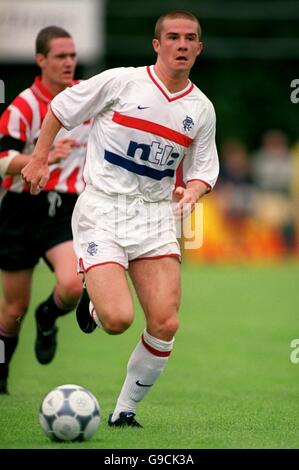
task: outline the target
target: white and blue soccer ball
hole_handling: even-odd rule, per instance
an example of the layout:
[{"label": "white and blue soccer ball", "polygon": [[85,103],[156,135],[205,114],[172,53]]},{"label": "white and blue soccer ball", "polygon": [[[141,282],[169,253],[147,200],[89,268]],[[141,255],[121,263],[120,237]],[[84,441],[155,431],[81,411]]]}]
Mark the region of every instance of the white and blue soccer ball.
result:
[{"label": "white and blue soccer ball", "polygon": [[85,441],[90,439],[95,433],[99,426],[101,418],[101,412],[99,404],[95,396],[87,389],[78,385],[67,384],[59,386],[48,393],[43,400],[40,408],[39,417],[39,421],[42,429],[49,438],[56,441]]}]

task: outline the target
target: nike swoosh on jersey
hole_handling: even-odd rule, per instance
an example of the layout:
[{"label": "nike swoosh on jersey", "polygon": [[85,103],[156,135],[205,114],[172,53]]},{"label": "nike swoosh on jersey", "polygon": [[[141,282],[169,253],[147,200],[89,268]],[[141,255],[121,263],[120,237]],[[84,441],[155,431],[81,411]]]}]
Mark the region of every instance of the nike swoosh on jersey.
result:
[{"label": "nike swoosh on jersey", "polygon": [[137,108],[141,110],[145,109],[149,109],[150,107],[138,105]]},{"label": "nike swoosh on jersey", "polygon": [[150,387],[154,385],[152,384],[149,385],[140,383],[138,379],[136,382],[136,386],[137,385],[141,387]]}]

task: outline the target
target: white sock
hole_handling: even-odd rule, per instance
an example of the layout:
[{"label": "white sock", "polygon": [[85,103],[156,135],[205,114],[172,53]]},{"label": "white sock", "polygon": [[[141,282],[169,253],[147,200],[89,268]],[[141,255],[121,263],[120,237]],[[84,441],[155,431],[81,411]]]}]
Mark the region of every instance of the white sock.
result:
[{"label": "white sock", "polygon": [[142,337],[133,352],[128,362],[127,371],[127,375],[119,396],[117,402],[111,421],[115,421],[119,416],[119,412],[126,411],[135,412],[137,405],[147,394],[163,371],[166,365],[174,343],[174,338],[170,341],[165,341],[152,337],[145,329]]},{"label": "white sock", "polygon": [[91,301],[90,301],[89,305],[89,309],[90,315],[93,319],[98,327],[102,329],[104,329],[104,328],[100,320],[99,319],[94,307]]}]

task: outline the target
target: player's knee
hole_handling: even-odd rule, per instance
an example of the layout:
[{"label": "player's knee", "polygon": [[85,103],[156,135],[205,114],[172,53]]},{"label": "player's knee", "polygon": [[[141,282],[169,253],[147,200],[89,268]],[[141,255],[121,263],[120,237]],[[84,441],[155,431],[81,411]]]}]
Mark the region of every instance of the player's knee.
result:
[{"label": "player's knee", "polygon": [[177,331],[179,327],[179,321],[177,316],[168,319],[164,322],[162,323],[161,328],[162,332],[168,337],[173,337]]},{"label": "player's knee", "polygon": [[67,301],[67,303],[71,304],[72,303],[76,303],[80,296],[82,291],[82,281],[79,276],[72,276],[61,281],[60,280],[58,285],[61,298]]},{"label": "player's knee", "polygon": [[114,311],[114,314],[112,311],[110,315],[105,314],[105,319],[103,322],[106,332],[112,335],[122,334],[124,332],[130,327],[133,321],[133,313],[131,312],[122,311],[118,312]]},{"label": "player's knee", "polygon": [[167,318],[153,323],[151,330],[157,332],[155,333],[157,337],[166,340],[171,340],[174,336],[179,327],[179,320],[177,315],[173,315],[173,316]]},{"label": "player's knee", "polygon": [[16,321],[23,317],[24,317],[28,310],[28,302],[22,299],[17,299],[17,300],[10,302],[5,301],[2,303],[1,312],[1,317],[5,322],[6,318],[8,320],[14,320]]}]

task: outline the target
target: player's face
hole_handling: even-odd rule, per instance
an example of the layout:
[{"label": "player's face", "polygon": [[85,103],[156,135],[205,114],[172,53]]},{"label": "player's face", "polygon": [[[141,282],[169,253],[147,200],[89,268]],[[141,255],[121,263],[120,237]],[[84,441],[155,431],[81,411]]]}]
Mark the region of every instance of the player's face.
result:
[{"label": "player's face", "polygon": [[37,55],[37,62],[42,70],[42,75],[44,79],[54,85],[62,88],[62,89],[69,85],[73,80],[76,64],[76,51],[74,42],[72,38],[55,38],[50,41],[50,48],[47,56],[40,54]]},{"label": "player's face", "polygon": [[191,20],[182,18],[172,19],[166,18],[163,23],[160,40],[156,39],[153,40],[153,46],[158,56],[158,61],[162,62],[169,72],[178,73],[185,72],[189,72],[202,49],[203,45],[199,40],[197,23]]}]

